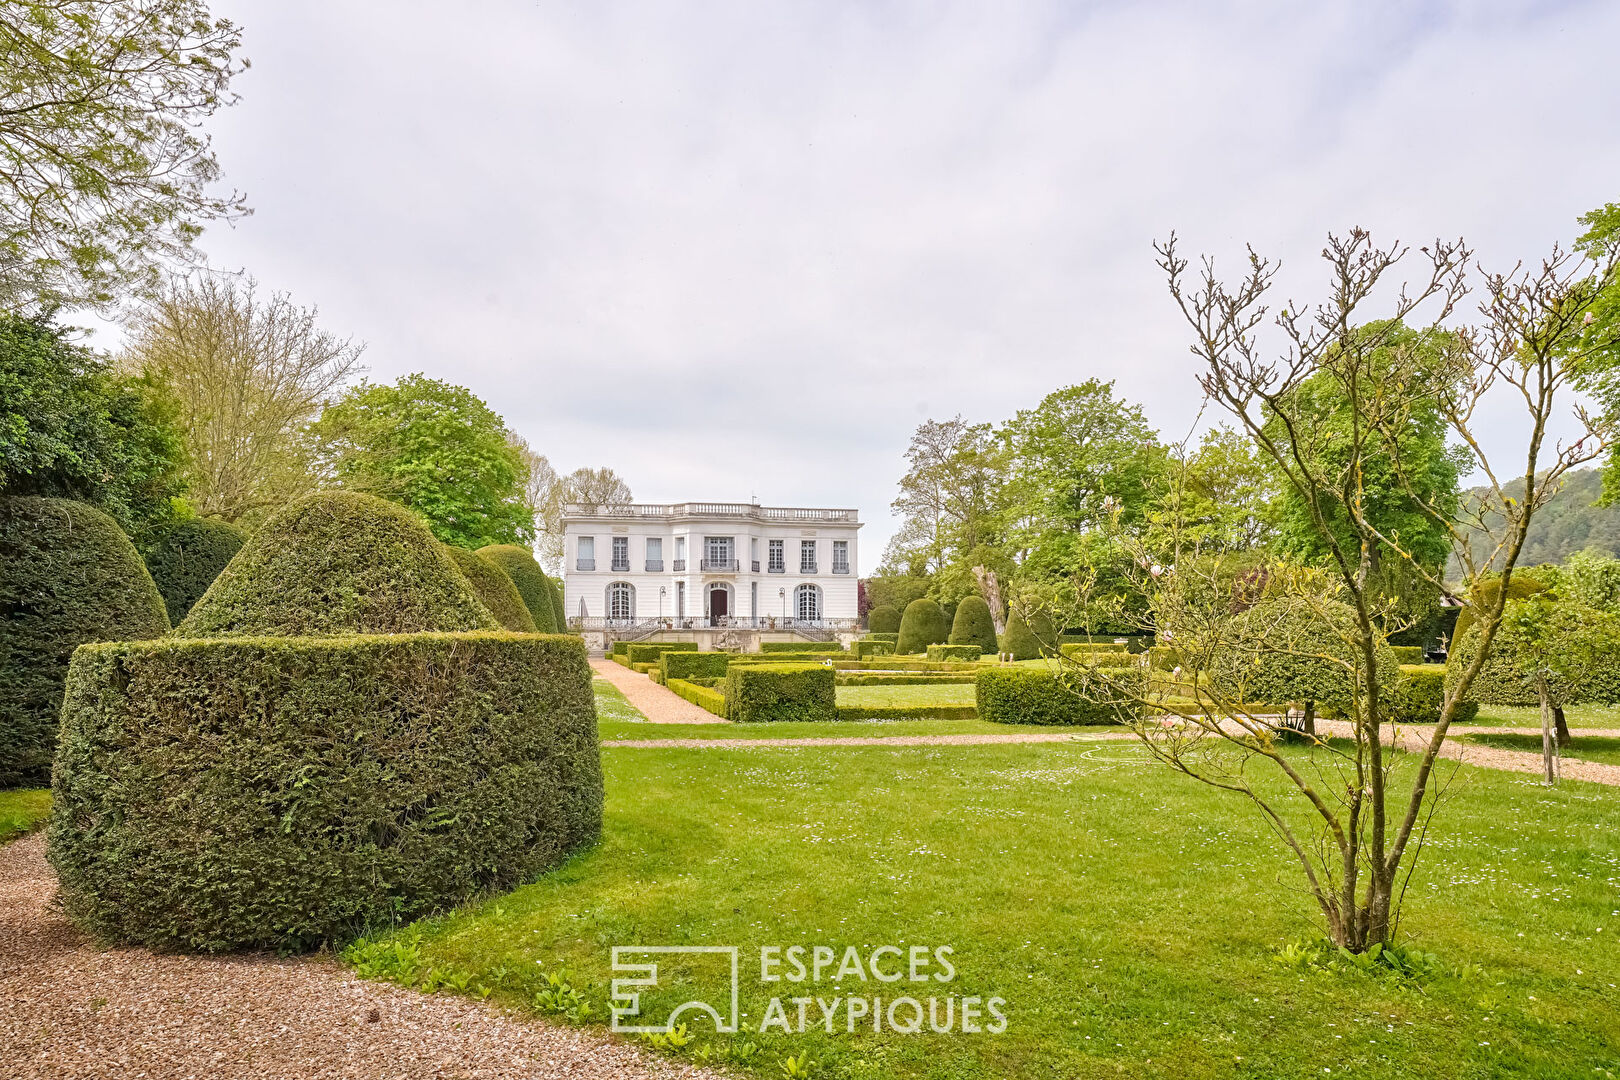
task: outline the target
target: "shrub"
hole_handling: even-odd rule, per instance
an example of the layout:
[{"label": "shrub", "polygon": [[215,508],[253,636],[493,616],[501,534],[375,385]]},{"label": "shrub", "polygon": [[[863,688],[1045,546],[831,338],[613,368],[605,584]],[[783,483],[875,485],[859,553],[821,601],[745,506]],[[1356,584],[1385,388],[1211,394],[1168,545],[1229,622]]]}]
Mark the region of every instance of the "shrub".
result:
[{"label": "shrub", "polygon": [[1014,660],[1025,660],[1039,658],[1042,654],[1040,642],[1023,619],[1015,614],[1009,620],[1000,642],[1000,652],[1011,655]]},{"label": "shrub", "polygon": [[976,676],[972,673],[870,673],[837,672],[836,681],[839,686],[880,685],[964,685],[974,683]]},{"label": "shrub", "polygon": [[976,643],[968,644],[932,644],[927,647],[926,656],[931,661],[977,661],[981,655],[980,646]]},{"label": "shrub", "polygon": [[814,643],[816,642],[800,641],[772,642],[762,642],[759,649],[763,653],[801,653],[810,652],[843,655],[846,651],[835,643]]},{"label": "shrub", "polygon": [[449,556],[417,517],[401,506],[371,496],[348,493],[320,493],[295,501],[266,522],[228,565],[176,630],[180,636],[193,638],[261,635],[298,636],[364,633],[378,634],[495,629],[498,625]]},{"label": "shrub", "polygon": [[886,641],[860,640],[854,643],[853,650],[856,657],[864,659],[868,657],[890,655],[894,650],[894,643]]},{"label": "shrub", "polygon": [[[1347,712],[1361,680],[1362,663],[1355,641],[1355,612],[1347,605],[1334,601],[1310,601],[1300,598],[1282,598],[1263,601],[1234,618],[1229,628],[1230,644],[1213,655],[1209,674],[1213,690],[1230,702],[1305,703],[1308,710],[1314,703]],[[1380,642],[1376,651],[1376,672],[1385,701],[1394,694],[1398,666],[1388,645]]]},{"label": "shrub", "polygon": [[886,642],[894,645],[898,645],[899,634],[896,632],[885,633],[881,632],[872,632],[865,635],[861,640]]},{"label": "shrub", "polygon": [[[1529,668],[1538,662],[1548,672],[1552,703],[1560,707],[1585,702],[1620,703],[1620,620],[1613,614],[1565,602],[1554,602],[1545,614],[1545,640],[1533,646],[1512,618],[1506,618],[1492,641],[1491,650],[1469,689],[1470,700],[1493,705],[1539,705],[1539,695]],[[1457,640],[1448,658],[1446,684],[1448,693],[1458,685],[1461,674],[1477,653],[1480,635],[1477,626],[1471,626]],[[1524,601],[1512,601],[1504,616],[1511,616]],[[1526,654],[1531,647],[1547,653],[1538,659]]]},{"label": "shrub", "polygon": [[[684,679],[674,679],[667,682],[668,688],[684,699],[722,718],[727,716],[725,698],[723,692]],[[671,656],[682,654],[665,654]]]},{"label": "shrub", "polygon": [[1172,671],[1178,668],[1186,668],[1187,666],[1179,650],[1173,646],[1155,645],[1148,650],[1149,666],[1152,670]]},{"label": "shrub", "polygon": [[0,647],[0,788],[36,784],[49,778],[70,657],[77,646],[86,642],[153,638],[169,629],[163,600],[135,549],[111,517],[83,503],[49,498],[20,497],[0,499],[0,618],[4,618]]},{"label": "shrub", "polygon": [[841,651],[835,652],[822,652],[807,651],[791,653],[782,652],[770,653],[736,654],[732,662],[753,664],[764,663],[821,663],[826,661],[843,662],[849,655]]},{"label": "shrub", "polygon": [[901,612],[895,607],[888,605],[879,605],[871,610],[868,615],[868,629],[873,634],[898,634],[902,620]]},{"label": "shrub", "polygon": [[[1409,724],[1437,722],[1444,698],[1447,669],[1445,665],[1421,665],[1403,664],[1399,668],[1395,694],[1391,704],[1390,718],[1396,722]],[[1478,703],[1473,701],[1458,702],[1453,713],[1453,721],[1465,723],[1472,721],[1478,713]]]},{"label": "shrub", "polygon": [[694,652],[700,650],[697,642],[633,642],[628,644],[626,654],[628,660],[632,667],[638,664],[649,664],[656,665],[662,653],[671,651]]},{"label": "shrub", "polygon": [[176,523],[163,531],[157,542],[147,547],[143,554],[145,563],[164,601],[170,623],[178,624],[244,544],[248,534],[234,525],[213,519],[194,519]]},{"label": "shrub", "polygon": [[1138,665],[1138,657],[1121,648],[1082,644],[1068,644],[1060,646],[1059,650],[1061,655],[1079,665],[1091,667],[1129,667]]},{"label": "shrub", "polygon": [[488,632],[316,638],[174,639],[89,646],[76,653],[70,674],[53,794],[50,857],[59,875],[63,908],[75,922],[101,940],[212,951],[240,948],[295,949],[453,905],[485,892],[516,887],[599,837],[603,792],[589,669],[578,638]]},{"label": "shrub", "polygon": [[1141,694],[1146,686],[1145,672],[1138,668],[1102,669],[1094,673],[1065,673],[1022,667],[990,667],[980,672],[976,680],[977,717],[990,722],[1050,725],[1113,724],[1137,711],[1128,694]]},{"label": "shrub", "polygon": [[929,645],[945,643],[949,635],[950,625],[943,611],[935,601],[925,598],[913,601],[908,605],[902,618],[896,653],[913,654],[923,653]]},{"label": "shrub", "polygon": [[728,719],[738,722],[805,721],[829,721],[837,719],[835,672],[831,667],[812,664],[732,664],[727,671],[724,693]]},{"label": "shrub", "polygon": [[991,612],[987,603],[977,595],[970,595],[963,598],[958,606],[948,639],[950,645],[976,645],[981,653],[997,653],[998,645]]},{"label": "shrub", "polygon": [[510,577],[493,561],[477,553],[447,545],[446,550],[468,581],[475,593],[505,629],[517,632],[537,632],[536,623]]},{"label": "shrub", "polygon": [[482,546],[476,553],[487,559],[506,573],[529,612],[538,632],[547,633],[566,631],[566,622],[557,622],[551,583],[529,550],[512,544]]},{"label": "shrub", "polygon": [[611,655],[615,657],[627,657],[627,651],[631,642],[621,640],[612,643],[610,651]]},{"label": "shrub", "polygon": [[[1545,590],[1547,586],[1541,579],[1527,572],[1518,572],[1513,575],[1508,591],[1507,602],[1523,599]],[[1470,599],[1476,603],[1488,607],[1494,603],[1501,590],[1501,578],[1491,578],[1477,583],[1470,592]],[[1475,620],[1472,611],[1463,607],[1456,616],[1451,640],[1454,648],[1474,624]]]},{"label": "shrub", "polygon": [[701,652],[672,650],[663,652],[658,659],[658,668],[666,684],[678,679],[690,680],[695,677],[723,677],[729,664],[733,658],[733,654],[719,651]]},{"label": "shrub", "polygon": [[550,604],[553,614],[553,620],[556,631],[560,633],[569,631],[566,610],[561,586],[558,580],[548,576],[547,581]]},{"label": "shrub", "polygon": [[1424,647],[1420,645],[1414,646],[1390,645],[1391,651],[1399,665],[1422,665],[1424,661]]}]

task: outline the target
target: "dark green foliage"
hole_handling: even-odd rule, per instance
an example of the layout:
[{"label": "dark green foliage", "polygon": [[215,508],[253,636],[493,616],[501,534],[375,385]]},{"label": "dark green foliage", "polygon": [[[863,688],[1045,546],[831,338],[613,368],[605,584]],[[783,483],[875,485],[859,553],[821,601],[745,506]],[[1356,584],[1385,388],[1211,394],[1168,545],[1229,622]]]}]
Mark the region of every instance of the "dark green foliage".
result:
[{"label": "dark green foliage", "polygon": [[628,644],[626,652],[627,659],[632,666],[643,663],[647,663],[656,665],[662,653],[668,651],[686,651],[695,652],[700,649],[697,642],[637,642]]},{"label": "dark green foliage", "polygon": [[527,548],[511,544],[502,544],[482,547],[476,552],[504,571],[511,580],[531,616],[537,631],[543,633],[564,632],[566,625],[557,623],[550,581]]},{"label": "dark green foliage", "polygon": [[1114,724],[1135,714],[1136,707],[1129,698],[1145,690],[1145,673],[1139,668],[1101,669],[1088,679],[1041,669],[1008,666],[988,668],[978,674],[976,681],[976,702],[978,718],[992,722],[1047,725]]},{"label": "dark green foliage", "polygon": [[370,496],[348,493],[320,493],[295,501],[266,522],[225,569],[176,630],[182,637],[295,636],[493,629],[499,626],[445,551],[416,516],[395,504]]},{"label": "dark green foliage", "polygon": [[[1527,572],[1517,572],[1512,576],[1508,591],[1507,603],[1526,598],[1546,590],[1546,585],[1541,579]],[[1470,600],[1486,608],[1494,605],[1501,591],[1501,578],[1490,578],[1477,583],[1471,591]],[[1464,607],[1456,617],[1452,641],[1453,650],[1459,644],[1469,629],[1474,625],[1475,619],[1472,611]]]},{"label": "dark green foliage", "polygon": [[897,645],[899,637],[898,631],[894,632],[870,632],[863,636],[860,640],[887,642],[892,645]]},{"label": "dark green foliage", "polygon": [[927,659],[931,661],[976,661],[982,655],[978,644],[932,644],[928,646],[926,651]]},{"label": "dark green foliage", "polygon": [[214,519],[193,519],[175,523],[162,530],[159,539],[144,550],[144,561],[164,601],[171,624],[178,625],[247,540],[248,534],[237,526]]},{"label": "dark green foliage", "polygon": [[627,658],[627,651],[631,642],[620,640],[612,643],[610,651],[610,655],[617,657],[622,657]]},{"label": "dark green foliage", "polygon": [[674,680],[698,677],[723,677],[734,654],[717,651],[704,652],[675,650],[666,650],[658,658],[658,668],[666,684]]},{"label": "dark green foliage", "polygon": [[[1540,699],[1534,676],[1537,669],[1546,677],[1552,705],[1565,706],[1581,703],[1620,703],[1620,615],[1555,600],[1544,604],[1539,636],[1532,637],[1518,616],[1550,594],[1537,594],[1535,599],[1510,602],[1486,660],[1469,688],[1468,699],[1489,705],[1539,705]],[[1459,636],[1446,664],[1446,685],[1448,692],[1458,685],[1461,674],[1477,653],[1480,637],[1477,625]]]},{"label": "dark green foliage", "polygon": [[537,632],[536,624],[512,580],[503,569],[492,560],[474,552],[446,545],[445,549],[477,595],[503,628],[517,632]]},{"label": "dark green foliage", "polygon": [[1419,645],[1404,646],[1400,645],[1391,645],[1391,651],[1399,665],[1422,665],[1424,661],[1424,648]]},{"label": "dark green foliage", "polygon": [[887,605],[879,605],[871,610],[868,615],[868,629],[874,634],[898,633],[902,619],[901,613],[897,608]]},{"label": "dark green foliage", "polygon": [[[726,717],[725,698],[723,692],[689,680],[675,679],[667,683],[668,688],[679,696],[722,718]],[[671,656],[681,654],[665,654]]]},{"label": "dark green foliage", "polygon": [[1015,614],[1010,617],[1000,643],[1000,652],[1011,656],[1015,660],[1026,660],[1038,658],[1042,655],[1041,644],[1026,622],[1019,615]]},{"label": "dark green foliage", "polygon": [[810,721],[831,721],[837,719],[835,671],[830,667],[813,664],[734,664],[728,667],[724,692],[728,718],[735,722]]},{"label": "dark green foliage", "polygon": [[924,652],[929,645],[945,643],[949,635],[950,624],[940,606],[932,599],[922,598],[909,603],[902,618],[896,652],[902,654],[919,654]]},{"label": "dark green foliage", "polygon": [[0,496],[35,495],[80,500],[106,511],[128,534],[143,540],[148,527],[172,518],[171,498],[182,493],[184,448],[170,396],[156,383],[115,373],[109,360],[68,340],[68,331],[54,325],[50,317],[29,318],[0,312]]},{"label": "dark green foliage", "polygon": [[71,669],[53,791],[50,857],[60,877],[64,909],[77,924],[100,940],[211,951],[245,948],[295,949],[346,936],[369,924],[405,920],[526,881],[600,836],[603,792],[590,673],[578,638],[492,632],[318,638],[244,638],[103,644],[80,650]]},{"label": "dark green foliage", "polygon": [[[1363,667],[1356,641],[1355,613],[1349,606],[1335,601],[1310,601],[1291,597],[1264,601],[1235,617],[1227,633],[1228,644],[1212,656],[1210,676],[1212,690],[1228,702],[1299,703],[1311,702],[1347,711],[1364,684]],[[1386,703],[1394,691],[1398,666],[1388,645],[1380,642],[1375,652],[1377,678]]]},{"label": "dark green foliage", "polygon": [[0,499],[0,640],[0,789],[37,783],[49,778],[68,664],[75,647],[87,642],[159,637],[170,629],[162,599],[130,541],[109,516],[83,503],[51,498],[22,497]]},{"label": "dark green foliage", "polygon": [[868,640],[863,639],[854,643],[852,649],[856,657],[861,658],[889,655],[894,652],[894,643],[886,641]]},{"label": "dark green foliage", "polygon": [[[1389,716],[1395,722],[1411,724],[1437,722],[1444,699],[1447,668],[1443,665],[1401,664],[1394,697]],[[1475,701],[1458,702],[1453,712],[1453,722],[1470,723],[1477,714],[1479,706]]]},{"label": "dark green foliage", "polygon": [[948,640],[951,645],[977,645],[981,653],[996,653],[999,649],[989,605],[979,596],[971,595],[962,599],[958,605]]},{"label": "dark green foliage", "polygon": [[553,623],[556,632],[563,633],[568,631],[568,621],[561,586],[557,580],[548,576],[547,583],[553,617]]}]

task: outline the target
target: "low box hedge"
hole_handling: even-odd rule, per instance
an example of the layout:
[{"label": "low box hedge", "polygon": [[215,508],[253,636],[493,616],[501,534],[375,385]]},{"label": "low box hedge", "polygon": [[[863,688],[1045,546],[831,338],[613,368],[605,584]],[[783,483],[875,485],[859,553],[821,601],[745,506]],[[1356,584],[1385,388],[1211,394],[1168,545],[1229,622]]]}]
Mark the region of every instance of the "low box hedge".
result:
[{"label": "low box hedge", "polygon": [[[1107,683],[1116,683],[1139,694],[1146,688],[1146,673],[1137,667],[1100,669],[1091,681],[1078,672],[1061,673],[1035,668],[1006,666],[984,669],[976,679],[976,704],[978,717],[991,722],[1051,725],[1114,724],[1137,711],[1127,697],[1115,697]],[[1095,689],[1087,689],[1088,680]]]},{"label": "low box hedge", "polygon": [[1066,644],[1059,647],[1060,655],[1077,664],[1090,667],[1131,667],[1139,664],[1138,655],[1118,649],[1110,649],[1104,646],[1089,644]]},{"label": "low box hedge", "polygon": [[881,657],[876,659],[835,661],[834,666],[839,670],[852,671],[929,672],[977,672],[984,666],[977,662],[964,662],[958,661],[936,662],[923,659],[902,657]]},{"label": "low box hedge", "polygon": [[[1446,669],[1444,664],[1422,665],[1402,664],[1399,669],[1394,701],[1390,710],[1390,719],[1400,723],[1436,723],[1444,700]],[[1453,711],[1453,722],[1469,723],[1478,715],[1479,703],[1474,701],[1459,701]]]},{"label": "low box hedge", "polygon": [[836,675],[838,685],[932,685],[951,684],[960,685],[974,683],[976,675],[970,673],[943,672],[935,673],[886,673],[840,672]]},{"label": "low box hedge", "polygon": [[628,649],[632,642],[620,640],[611,643],[610,654],[615,657],[627,657]]},{"label": "low box hedge", "polygon": [[474,631],[297,638],[168,639],[84,646],[72,658],[54,777],[49,856],[59,876],[62,907],[74,922],[100,940],[214,952],[240,948],[294,950],[354,934],[369,925],[403,921],[526,882],[600,836],[604,791],[590,675],[582,640],[574,636]]},{"label": "low box hedge", "polygon": [[931,661],[976,661],[983,653],[981,647],[977,644],[930,644],[927,648],[926,653],[927,659]]},{"label": "low box hedge", "polygon": [[684,699],[722,718],[727,716],[724,692],[684,679],[671,679],[667,684],[668,688]]},{"label": "low box hedge", "polygon": [[698,642],[657,642],[653,643],[635,642],[628,645],[626,653],[629,662],[633,666],[639,663],[656,664],[662,653],[669,651],[698,651]]},{"label": "low box hedge", "polygon": [[839,706],[837,712],[837,719],[843,721],[898,720],[921,719],[954,720],[972,720],[978,715],[974,705],[963,704],[959,705],[941,705]]},{"label": "low box hedge", "polygon": [[895,632],[883,633],[885,632],[868,632],[859,640],[870,641],[878,641],[887,642],[893,645],[898,645],[899,634]]},{"label": "low box hedge", "polygon": [[638,673],[650,675],[658,669],[658,664],[655,662],[632,662],[629,666]]},{"label": "low box hedge", "polygon": [[737,722],[807,721],[829,721],[837,719],[835,671],[830,667],[816,664],[752,664],[732,663],[727,671],[724,693],[728,719]]},{"label": "low box hedge", "polygon": [[861,640],[854,643],[851,650],[855,657],[862,659],[870,657],[889,655],[894,652],[894,642]]},{"label": "low box hedge", "polygon": [[695,676],[723,677],[730,662],[735,658],[736,654],[718,651],[704,652],[670,651],[662,654],[658,660],[658,668],[665,683],[677,679],[690,679]]},{"label": "low box hedge", "polygon": [[844,654],[845,650],[835,643],[821,643],[800,640],[781,642],[761,642],[760,651],[764,653],[798,653],[807,652]]},{"label": "low box hedge", "polygon": [[733,657],[733,663],[752,664],[807,663],[844,662],[847,657],[846,653],[829,653],[803,652],[801,653],[762,653],[738,654]]},{"label": "low box hedge", "polygon": [[1391,645],[1390,649],[1394,654],[1398,664],[1420,666],[1424,665],[1424,649],[1420,646],[1403,646]]},{"label": "low box hedge", "polygon": [[628,668],[630,665],[627,655],[623,654],[610,654],[608,658],[614,662]]}]

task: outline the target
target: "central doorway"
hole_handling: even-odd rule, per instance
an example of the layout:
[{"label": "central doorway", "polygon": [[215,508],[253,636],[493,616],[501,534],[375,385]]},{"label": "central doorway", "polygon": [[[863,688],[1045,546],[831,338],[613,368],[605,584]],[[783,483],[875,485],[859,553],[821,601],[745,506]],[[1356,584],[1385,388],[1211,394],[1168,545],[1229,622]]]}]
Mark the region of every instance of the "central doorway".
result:
[{"label": "central doorway", "polygon": [[723,584],[712,584],[707,589],[708,611],[711,625],[723,625],[724,621],[731,615],[730,606],[730,592],[729,587]]}]

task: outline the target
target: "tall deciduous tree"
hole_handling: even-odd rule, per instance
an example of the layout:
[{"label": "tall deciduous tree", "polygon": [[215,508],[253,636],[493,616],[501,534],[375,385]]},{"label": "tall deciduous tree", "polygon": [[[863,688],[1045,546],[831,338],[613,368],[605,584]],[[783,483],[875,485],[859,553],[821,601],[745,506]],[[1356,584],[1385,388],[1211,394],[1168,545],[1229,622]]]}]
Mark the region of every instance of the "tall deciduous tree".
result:
[{"label": "tall deciduous tree", "polygon": [[319,328],[316,309],[297,306],[285,294],[260,295],[253,279],[209,274],[173,281],[134,317],[124,366],[156,375],[175,392],[188,442],[189,501],[199,514],[228,521],[255,520],[276,506],[315,487],[313,452],[305,430],[336,391],[362,370],[359,361],[364,347]]},{"label": "tall deciduous tree", "polygon": [[204,0],[14,0],[0,6],[0,306],[105,306],[127,287],[155,284],[162,260],[187,256],[205,221],[245,214],[242,198],[210,191],[221,170],[200,124],[219,108],[235,101],[228,84],[246,63],[237,59],[238,30],[230,21],[212,17]]},{"label": "tall deciduous tree", "polygon": [[1006,456],[988,424],[969,424],[959,416],[945,421],[928,420],[916,429],[906,452],[907,470],[899,483],[900,493],[891,506],[902,520],[884,560],[893,566],[936,572],[959,563],[975,549],[994,540],[999,526],[999,493],[1006,480]]},{"label": "tall deciduous tree", "polygon": [[361,382],[323,412],[312,428],[319,458],[331,478],[340,486],[390,499],[420,513],[441,541],[471,550],[491,544],[528,544],[533,536],[533,512],[526,499],[526,463],[508,441],[504,423],[486,404],[466,389],[414,374],[391,386]]}]

